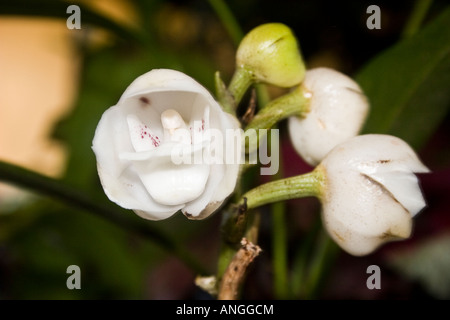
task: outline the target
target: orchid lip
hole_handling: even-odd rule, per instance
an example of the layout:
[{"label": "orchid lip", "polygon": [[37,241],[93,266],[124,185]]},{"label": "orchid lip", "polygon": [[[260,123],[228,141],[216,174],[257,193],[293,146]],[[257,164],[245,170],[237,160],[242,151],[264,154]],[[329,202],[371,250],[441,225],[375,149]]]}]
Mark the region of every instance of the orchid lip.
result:
[{"label": "orchid lip", "polygon": [[119,159],[124,160],[139,161],[143,161],[150,160],[156,158],[169,158],[173,157],[176,153],[180,152],[184,155],[191,155],[207,147],[208,144],[206,140],[205,142],[197,144],[191,145],[183,145],[179,143],[170,142],[166,142],[159,146],[159,147],[149,151],[139,152],[123,152],[119,154]]}]

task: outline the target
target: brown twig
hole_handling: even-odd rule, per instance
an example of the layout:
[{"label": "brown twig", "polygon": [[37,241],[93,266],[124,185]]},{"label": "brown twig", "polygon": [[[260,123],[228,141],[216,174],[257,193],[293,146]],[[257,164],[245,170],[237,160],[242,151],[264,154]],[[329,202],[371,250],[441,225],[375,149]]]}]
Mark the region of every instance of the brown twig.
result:
[{"label": "brown twig", "polygon": [[254,90],[251,91],[251,96],[250,100],[249,105],[245,113],[242,117],[242,121],[244,122],[245,126],[252,120],[255,114],[256,106],[256,91]]},{"label": "brown twig", "polygon": [[221,284],[218,295],[218,300],[233,300],[237,299],[240,287],[244,279],[247,268],[254,259],[261,251],[260,247],[250,242],[246,238],[242,238],[241,243],[242,247],[237,251],[225,272],[222,279]]}]

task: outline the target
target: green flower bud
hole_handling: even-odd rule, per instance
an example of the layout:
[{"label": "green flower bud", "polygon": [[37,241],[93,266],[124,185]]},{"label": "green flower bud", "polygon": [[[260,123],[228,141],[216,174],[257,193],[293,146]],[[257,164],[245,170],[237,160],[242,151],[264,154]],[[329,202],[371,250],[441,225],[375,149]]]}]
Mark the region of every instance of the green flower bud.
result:
[{"label": "green flower bud", "polygon": [[237,50],[236,58],[237,68],[246,70],[251,73],[254,81],[267,83],[282,87],[291,87],[297,85],[302,82],[305,72],[305,67],[296,38],[290,28],[283,24],[279,23],[267,23],[259,26],[250,31],[242,40]]}]

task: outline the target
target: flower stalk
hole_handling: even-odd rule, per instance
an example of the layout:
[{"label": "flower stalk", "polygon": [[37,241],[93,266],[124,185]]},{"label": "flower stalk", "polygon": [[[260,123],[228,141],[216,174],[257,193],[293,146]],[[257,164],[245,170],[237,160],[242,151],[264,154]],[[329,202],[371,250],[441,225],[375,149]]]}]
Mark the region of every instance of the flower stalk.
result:
[{"label": "flower stalk", "polygon": [[322,193],[324,177],[322,167],[318,166],[312,172],[297,176],[278,180],[266,183],[248,191],[242,197],[238,205],[239,211],[244,211],[256,208],[266,204],[292,199],[313,196],[320,198]]},{"label": "flower stalk", "polygon": [[250,153],[258,149],[259,143],[264,137],[267,131],[258,129],[270,129],[276,125],[279,122],[292,116],[301,117],[309,111],[309,105],[311,94],[304,86],[298,86],[288,93],[270,102],[261,110],[255,115],[245,129],[247,133],[250,130],[256,130],[257,137],[256,144],[249,145],[249,142],[246,138],[245,143],[247,153]]},{"label": "flower stalk", "polygon": [[234,104],[234,108],[236,108],[246,92],[253,83],[254,81],[254,74],[248,69],[244,67],[238,67],[235,72],[233,76],[229,85],[228,90],[233,99]]}]

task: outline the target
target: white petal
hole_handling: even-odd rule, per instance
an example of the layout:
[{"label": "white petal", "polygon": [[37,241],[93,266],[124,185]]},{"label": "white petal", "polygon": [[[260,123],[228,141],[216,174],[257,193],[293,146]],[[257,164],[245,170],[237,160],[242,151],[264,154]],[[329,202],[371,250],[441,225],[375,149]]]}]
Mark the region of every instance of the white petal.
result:
[{"label": "white petal", "polygon": [[353,138],[345,144],[345,148],[355,167],[362,172],[368,174],[372,172],[385,171],[393,171],[397,170],[421,173],[429,172],[428,168],[422,164],[414,150],[404,141],[397,137],[379,134],[368,134]]},{"label": "white petal", "polygon": [[369,254],[385,242],[397,239],[404,239],[410,236],[412,225],[411,215],[397,202],[393,200],[391,195],[377,183],[355,172],[345,173],[343,172],[337,176],[330,176],[328,186],[328,198],[323,203],[323,210],[322,215],[324,224],[329,234],[344,250],[353,255],[359,256]]},{"label": "white petal", "polygon": [[202,164],[175,164],[165,158],[155,158],[150,161],[135,161],[134,165],[142,182],[153,199],[157,202],[164,205],[181,205],[191,201],[197,198],[203,193],[209,174],[209,166]]},{"label": "white petal", "polygon": [[129,136],[129,131],[126,114],[123,109],[114,106],[105,111],[97,127],[93,141],[92,148],[96,156],[99,176],[106,195],[110,200],[127,209],[148,211],[147,219],[157,220],[167,218],[184,206],[163,206],[155,202],[149,195],[136,173],[127,161],[122,160],[119,156],[120,152],[136,154],[133,149]]},{"label": "white petal", "polygon": [[208,104],[207,106],[207,101],[199,101],[193,106],[190,121],[190,126],[192,134],[192,139],[194,144],[201,143],[206,140],[209,140],[210,138],[208,135],[208,129],[210,129],[210,108]]},{"label": "white petal", "polygon": [[[198,199],[188,204],[182,211],[191,219],[202,219],[207,217],[220,207],[224,200],[233,192],[236,185],[240,164],[241,150],[237,144],[234,144],[235,141],[226,141],[226,130],[233,130],[239,136],[238,140],[240,141],[240,137],[241,131],[237,120],[229,114],[221,112],[221,110],[207,108],[204,112],[204,118],[211,120],[205,122],[205,127],[210,129],[219,128],[222,135],[221,140],[213,138],[211,143],[217,143],[222,142],[222,146],[215,146],[211,145],[210,148],[215,148],[222,151],[223,157],[223,164],[212,164],[208,184],[205,189],[205,193]],[[235,156],[229,158],[236,160],[230,163],[226,163],[226,151],[231,153]],[[207,116],[211,113],[211,116]]]},{"label": "white petal", "polygon": [[[205,190],[202,195],[191,202],[186,204],[182,211],[185,215],[191,219],[202,219],[207,217],[213,211],[204,211],[208,204],[212,202],[216,203],[220,205],[218,200],[213,200],[214,195],[218,189],[218,187],[224,176],[225,172],[225,167],[222,165],[212,165],[210,171],[207,184],[206,183]],[[223,199],[220,202],[222,204]]]},{"label": "white petal", "polygon": [[208,203],[206,207],[200,212],[198,216],[194,217],[195,216],[188,216],[189,219],[197,220],[202,219],[204,219],[208,217],[215,212],[222,206],[223,202],[224,201],[220,201],[216,202],[212,202]]},{"label": "white petal", "polygon": [[390,192],[395,199],[413,216],[414,216],[424,208],[426,204],[420,188],[418,180],[414,173],[402,171],[391,171],[389,172],[377,172],[370,174],[370,177],[379,183]]},{"label": "white petal", "polygon": [[97,158],[97,162],[101,163],[103,168],[109,172],[112,176],[118,176],[123,170],[128,165],[119,159],[117,151],[130,152],[134,152],[133,148],[130,142],[128,126],[126,120],[126,114],[115,105],[104,112],[101,119],[98,124],[92,144],[92,148]]},{"label": "white petal", "polygon": [[174,166],[160,167],[156,170],[151,172],[141,174],[140,177],[153,199],[155,199],[158,203],[171,206],[174,205],[182,205],[200,197],[204,191],[208,179],[209,167],[204,165],[191,165],[188,167]]},{"label": "white petal", "polygon": [[[242,146],[231,140],[226,140],[227,136],[225,134],[224,145],[225,154],[224,152],[226,172],[212,199],[212,202],[217,202],[222,201],[232,193],[235,189],[240,167],[242,154]],[[223,131],[230,130],[234,133],[239,136],[239,143],[241,140],[241,135],[243,131],[239,129],[239,124],[236,118],[228,114],[224,114],[220,119],[221,121],[220,125]],[[228,159],[233,160],[228,162]]]},{"label": "white petal", "polygon": [[196,92],[206,96],[211,94],[200,84],[197,81],[183,73],[175,70],[165,69],[152,69],[152,70],[136,78],[128,87],[122,95],[120,101],[129,97],[152,92],[165,91],[177,91]]},{"label": "white petal", "polygon": [[[201,152],[202,149],[206,147],[206,142],[202,144],[190,145],[181,144],[176,142],[168,141],[169,142],[164,142],[157,148],[149,151],[135,152],[127,152],[119,153],[119,159],[126,161],[126,160],[139,161],[149,161],[152,159],[160,158],[164,158],[164,161],[171,162],[175,164],[185,163],[186,164],[188,163],[184,157],[188,159],[194,159],[194,153]],[[189,162],[193,164],[193,161]]]},{"label": "white petal", "polygon": [[130,209],[135,211],[139,211],[142,217],[149,220],[160,220],[168,218],[184,207],[184,205],[172,206],[161,205],[155,202],[151,197],[142,183],[140,179],[131,167],[127,168],[120,177],[112,176],[101,167],[101,165],[98,165],[98,170],[102,185],[106,194],[110,200],[116,203],[120,206],[126,209]]},{"label": "white petal", "polygon": [[144,123],[140,121],[136,115],[131,114],[127,116],[127,120],[131,142],[136,152],[140,152],[147,151],[151,150],[159,146],[161,142],[159,137],[148,127]]},{"label": "white petal", "polygon": [[343,74],[328,68],[318,68],[307,71],[303,85],[312,95],[311,99],[309,103],[310,111],[302,117],[290,117],[288,120],[288,126],[290,137],[294,147],[304,160],[310,164],[315,166],[322,160],[329,151],[337,145],[358,134],[363,125],[367,115],[369,107],[367,100],[361,89],[355,81]]}]

